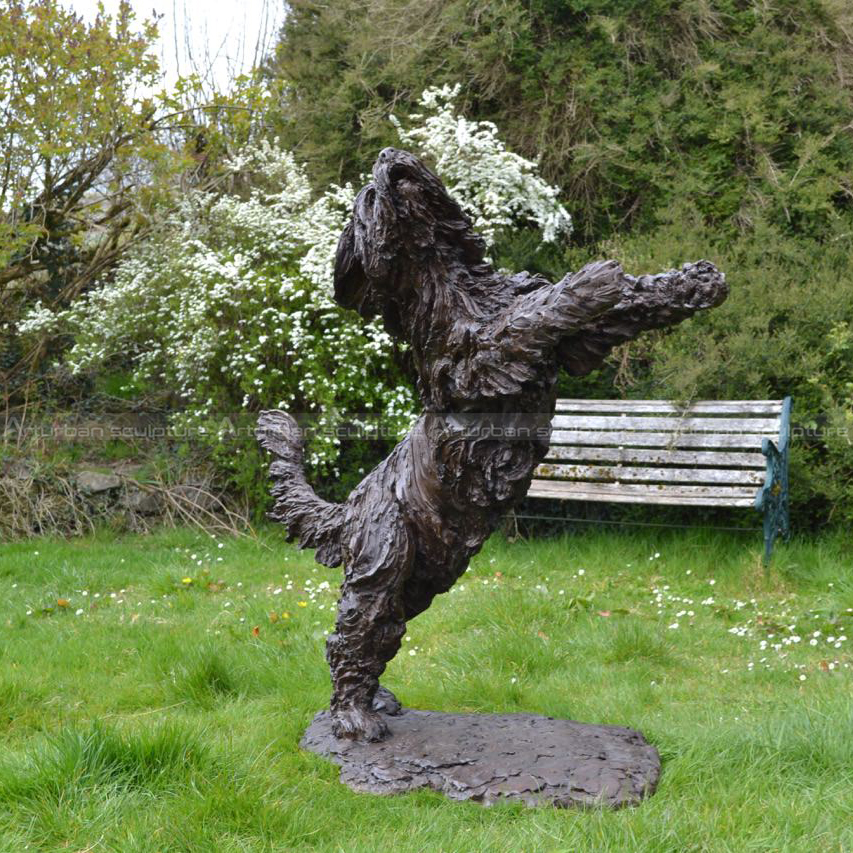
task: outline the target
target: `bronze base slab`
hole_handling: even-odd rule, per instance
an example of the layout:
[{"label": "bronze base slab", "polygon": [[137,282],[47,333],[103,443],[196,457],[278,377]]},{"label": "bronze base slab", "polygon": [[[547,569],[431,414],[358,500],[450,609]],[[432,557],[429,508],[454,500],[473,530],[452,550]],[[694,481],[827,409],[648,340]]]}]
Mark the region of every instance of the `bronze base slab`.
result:
[{"label": "bronze base slab", "polygon": [[615,808],[637,804],[655,790],[661,770],[658,752],[637,730],[611,725],[593,725],[531,714],[459,714],[405,709],[397,715],[385,717],[392,734],[380,743],[364,743],[334,738],[329,711],[318,712],[299,745],[307,750],[326,757],[341,766],[340,780],[355,791],[379,794],[395,794],[430,787],[455,800],[469,800],[487,805],[506,800],[519,800],[531,806],[602,806]]}]

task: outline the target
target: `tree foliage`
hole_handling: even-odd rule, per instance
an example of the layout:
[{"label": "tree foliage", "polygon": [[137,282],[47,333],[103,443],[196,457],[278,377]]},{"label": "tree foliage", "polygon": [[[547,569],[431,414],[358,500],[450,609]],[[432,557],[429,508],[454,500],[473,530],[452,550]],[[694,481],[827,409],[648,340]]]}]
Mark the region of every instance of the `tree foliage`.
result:
[{"label": "tree foliage", "polygon": [[[847,0],[307,0],[290,0],[279,44],[263,69],[264,85],[251,76],[210,99],[197,79],[188,79],[157,100],[150,95],[158,71],[148,48],[155,30],[135,23],[128,5],[87,25],[53,0],[10,0],[0,12],[0,152],[0,332],[16,336],[11,348],[0,339],[0,381],[7,382],[9,364],[26,362],[30,377],[67,343],[76,347],[68,362],[88,371],[132,370],[137,384],[167,384],[180,392],[185,417],[281,403],[324,414],[367,408],[399,413],[407,406],[388,384],[402,379],[388,343],[331,304],[326,291],[329,253],[351,192],[383,146],[403,143],[429,159],[489,237],[495,264],[558,276],[597,257],[617,257],[634,274],[706,256],[728,274],[732,296],[722,308],[622,348],[604,369],[564,387],[573,396],[794,397],[793,492],[799,520],[853,519],[853,204],[853,10]],[[316,461],[334,464],[335,447],[318,445]],[[246,482],[260,483],[256,457],[247,458]],[[28,362],[20,359],[23,344],[39,354]],[[282,144],[258,145],[264,135]]]},{"label": "tree foliage", "polygon": [[75,268],[74,284],[77,288],[108,268],[132,212],[131,191],[148,180],[161,152],[154,150],[148,132],[154,111],[151,89],[158,77],[158,64],[149,48],[156,34],[153,22],[145,22],[137,31],[129,2],[122,3],[115,18],[101,11],[91,25],[53,0],[11,0],[0,9],[0,107],[4,115],[0,135],[0,293],[11,284],[39,273],[44,295],[56,296],[68,283],[68,269]]},{"label": "tree foliage", "polygon": [[162,78],[152,48],[157,32],[154,19],[137,24],[129,2],[121,2],[114,17],[101,10],[90,24],[55,0],[13,0],[0,9],[0,106],[5,116],[0,141],[0,379],[6,404],[28,404],[43,392],[35,388],[57,350],[57,340],[44,336],[23,341],[17,333],[17,321],[38,304],[40,312],[61,311],[91,290],[104,284],[125,252],[146,235],[164,225],[190,189],[215,187],[232,177],[222,162],[265,129],[263,116],[271,97],[269,87],[250,74],[233,80],[229,92],[209,92],[197,76],[179,79],[172,91],[157,91]]}]

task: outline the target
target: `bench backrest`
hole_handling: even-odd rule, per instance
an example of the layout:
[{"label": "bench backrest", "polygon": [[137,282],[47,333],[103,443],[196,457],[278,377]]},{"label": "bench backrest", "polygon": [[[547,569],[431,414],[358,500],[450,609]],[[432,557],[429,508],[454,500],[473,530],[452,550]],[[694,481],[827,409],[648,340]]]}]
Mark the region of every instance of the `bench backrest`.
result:
[{"label": "bench backrest", "polygon": [[779,437],[783,400],[748,401],[700,401],[685,407],[665,401],[590,400],[558,399],[549,452],[544,463],[537,468],[528,496],[579,500],[688,505],[753,506],[757,491],[765,481],[766,459],[761,451],[763,439]]}]

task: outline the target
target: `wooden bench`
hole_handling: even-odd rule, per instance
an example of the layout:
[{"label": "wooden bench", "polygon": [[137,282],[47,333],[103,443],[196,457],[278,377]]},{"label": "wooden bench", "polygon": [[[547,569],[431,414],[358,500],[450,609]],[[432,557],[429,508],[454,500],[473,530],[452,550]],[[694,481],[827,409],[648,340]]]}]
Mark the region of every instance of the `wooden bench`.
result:
[{"label": "wooden bench", "polygon": [[788,445],[791,397],[780,400],[750,401],[702,401],[683,406],[666,401],[558,399],[552,426],[551,446],[545,461],[536,469],[528,497],[583,501],[708,506],[756,507],[764,513],[765,560],[770,558],[776,535],[789,536],[788,489]]}]

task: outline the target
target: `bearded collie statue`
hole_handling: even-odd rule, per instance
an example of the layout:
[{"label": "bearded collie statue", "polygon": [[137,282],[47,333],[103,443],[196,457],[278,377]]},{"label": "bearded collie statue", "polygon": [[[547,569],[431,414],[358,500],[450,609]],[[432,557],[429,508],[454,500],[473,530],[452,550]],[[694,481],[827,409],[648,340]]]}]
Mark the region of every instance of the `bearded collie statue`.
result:
[{"label": "bearded collie statue", "polygon": [[598,367],[611,349],[645,331],[674,325],[698,311],[718,305],[728,296],[725,278],[712,264],[704,260],[653,276],[631,277],[614,261],[595,262],[553,284],[541,275],[499,273],[484,259],[485,243],[436,175],[411,153],[386,147],[373,166],[373,180],[360,191],[338,245],[335,270],[335,301],[367,318],[381,317],[388,332],[408,345],[423,410],[410,432],[341,505],[320,500],[304,477],[301,433],[293,417],[279,410],[260,413],[258,439],[271,454],[274,507],[271,514],[302,547],[316,548],[316,560],[329,567],[344,565],[335,631],[327,639],[327,656],[333,684],[331,707],[333,733],[338,737],[377,742],[389,734],[385,716],[400,711],[395,697],[378,680],[400,647],[408,621],[428,608],[436,594],[448,592],[507,512],[524,498],[535,470],[548,448],[558,369],[580,376]]}]

